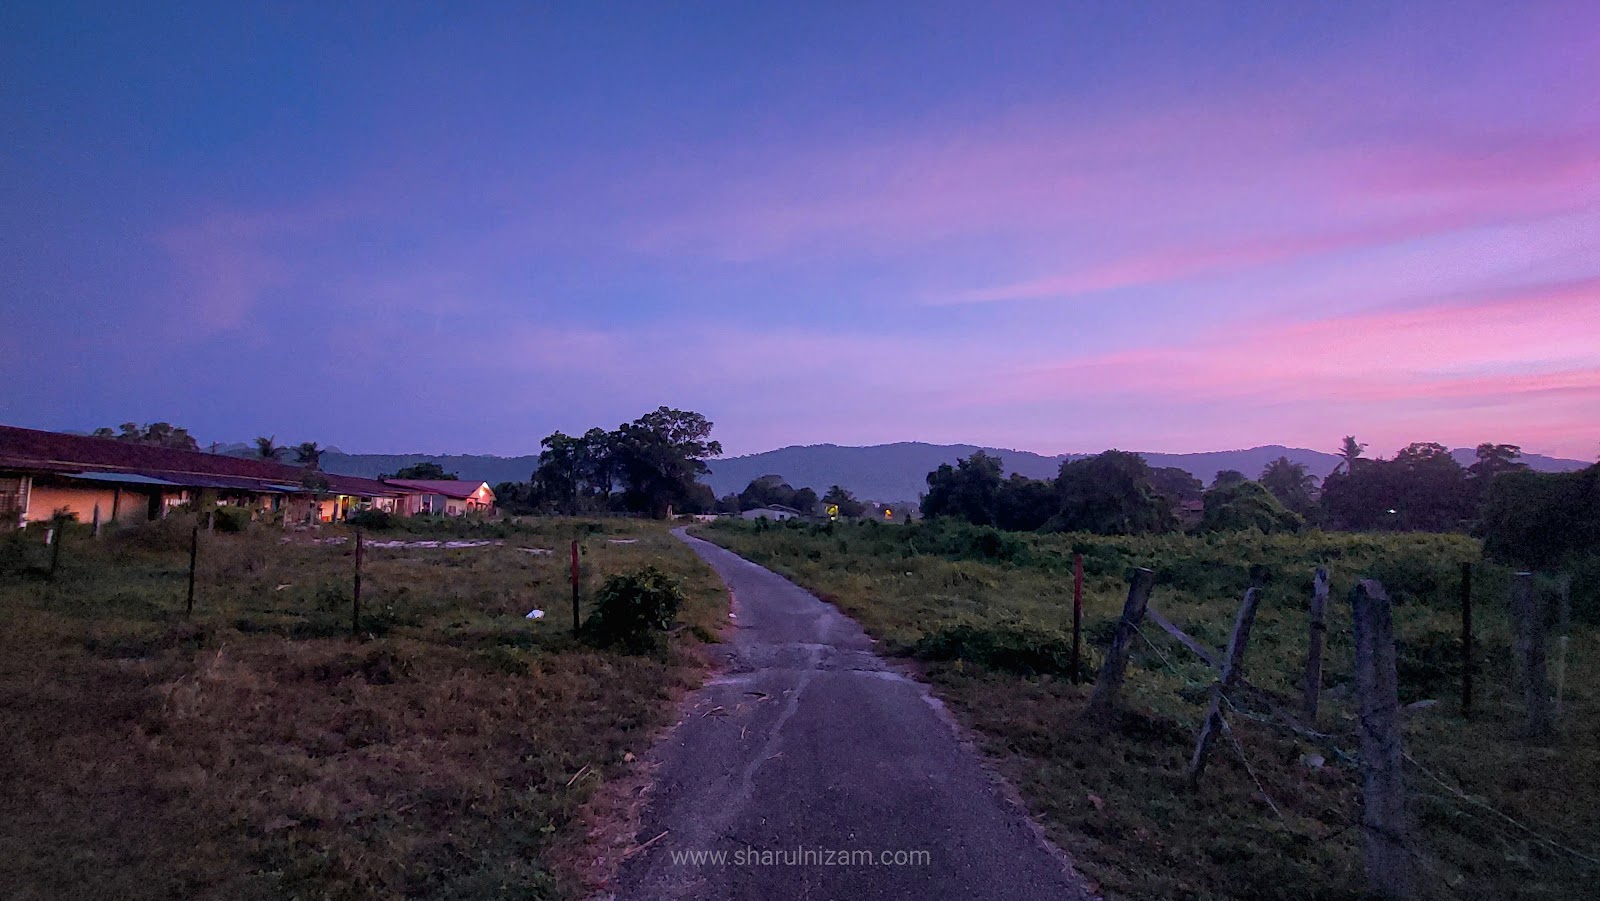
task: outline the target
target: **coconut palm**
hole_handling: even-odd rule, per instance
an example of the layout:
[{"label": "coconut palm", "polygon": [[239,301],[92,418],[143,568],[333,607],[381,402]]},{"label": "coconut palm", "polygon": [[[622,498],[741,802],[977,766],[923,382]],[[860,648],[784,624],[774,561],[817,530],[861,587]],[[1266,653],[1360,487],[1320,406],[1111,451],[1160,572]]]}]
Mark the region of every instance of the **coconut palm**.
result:
[{"label": "coconut palm", "polygon": [[1357,459],[1361,458],[1367,444],[1358,442],[1354,436],[1345,436],[1342,446],[1338,452],[1341,459],[1339,463],[1335,465],[1333,472],[1338,472],[1341,466],[1345,469],[1346,473],[1353,473]]},{"label": "coconut palm", "polygon": [[258,455],[264,459],[277,461],[285,449],[275,443],[275,436],[254,438]]},{"label": "coconut palm", "polygon": [[320,462],[321,450],[317,442],[310,441],[301,443],[294,448],[298,463],[313,469],[317,468]]}]

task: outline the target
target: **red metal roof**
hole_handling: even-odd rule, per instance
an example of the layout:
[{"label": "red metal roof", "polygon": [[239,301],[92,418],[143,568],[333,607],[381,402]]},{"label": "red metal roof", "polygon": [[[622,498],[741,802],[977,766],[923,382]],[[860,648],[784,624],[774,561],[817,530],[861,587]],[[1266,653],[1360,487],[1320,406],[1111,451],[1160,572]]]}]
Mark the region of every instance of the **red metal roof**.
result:
[{"label": "red metal roof", "polygon": [[387,484],[405,489],[410,493],[436,494],[459,499],[471,499],[481,487],[487,489],[488,500],[493,501],[493,493],[485,481],[457,480],[414,480],[388,479]]},{"label": "red metal roof", "polygon": [[[267,460],[236,457],[148,445],[120,440],[0,426],[0,469],[34,472],[107,472],[140,474],[191,487],[235,487],[241,490],[282,490],[282,486],[301,486],[309,473],[303,468]],[[401,492],[376,480],[330,473],[317,473],[332,493],[369,497],[397,496]]]}]

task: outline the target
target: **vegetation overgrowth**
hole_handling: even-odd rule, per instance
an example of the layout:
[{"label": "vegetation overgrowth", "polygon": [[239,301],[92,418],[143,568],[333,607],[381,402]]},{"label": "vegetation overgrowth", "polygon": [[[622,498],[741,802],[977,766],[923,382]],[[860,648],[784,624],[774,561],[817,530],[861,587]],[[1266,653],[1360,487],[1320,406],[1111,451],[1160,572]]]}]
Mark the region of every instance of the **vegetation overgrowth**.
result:
[{"label": "vegetation overgrowth", "polygon": [[[55,579],[43,575],[50,558],[35,528],[0,538],[0,774],[0,883],[15,897],[553,897],[578,890],[556,864],[584,840],[579,807],[670,719],[671,698],[700,679],[704,657],[697,648],[725,622],[727,596],[713,574],[659,523],[628,519],[497,522],[402,520],[404,532],[367,536],[359,641],[349,638],[354,560],[350,529],[332,526],[296,534],[255,525],[238,534],[201,531],[195,614],[183,616],[192,516],[176,514],[167,520],[91,538],[86,526],[70,526]],[[643,654],[608,650],[572,636],[567,546],[581,537],[585,610],[606,578],[651,566],[682,593],[681,628]],[[439,547],[383,547],[396,539],[436,539]],[[451,549],[452,537],[498,542]]]},{"label": "vegetation overgrowth", "polygon": [[[1053,836],[1111,896],[1131,898],[1354,898],[1363,895],[1359,776],[1351,755],[1359,746],[1351,703],[1353,650],[1348,592],[1359,578],[1380,579],[1394,598],[1400,684],[1409,763],[1418,881],[1424,897],[1579,897],[1600,874],[1593,865],[1545,840],[1600,860],[1600,698],[1600,632],[1575,625],[1565,655],[1563,734],[1547,745],[1523,740],[1506,605],[1512,571],[1480,560],[1480,543],[1463,535],[1232,532],[1127,536],[1016,533],[944,520],[899,527],[874,523],[821,525],[718,522],[703,535],[801,583],[857,618],[890,652],[921,658],[927,678],[1022,793]],[[1124,692],[1126,712],[1110,736],[1095,736],[1072,726],[1091,686],[1070,680],[1073,555],[1085,558],[1085,674],[1090,678],[1122,607],[1131,568],[1150,567],[1158,578],[1152,606],[1211,649],[1224,647],[1252,564],[1265,564],[1270,577],[1246,658],[1247,689],[1230,719],[1247,767],[1229,742],[1221,743],[1198,791],[1187,790],[1183,772],[1215,673],[1149,621],[1141,628]],[[1297,710],[1304,670],[1313,572],[1325,565],[1332,580],[1318,741],[1250,719],[1274,709]],[[1473,562],[1477,659],[1475,717],[1459,716],[1459,594],[1462,562]],[[1538,588],[1547,599],[1558,590],[1557,579],[1541,575]]]}]

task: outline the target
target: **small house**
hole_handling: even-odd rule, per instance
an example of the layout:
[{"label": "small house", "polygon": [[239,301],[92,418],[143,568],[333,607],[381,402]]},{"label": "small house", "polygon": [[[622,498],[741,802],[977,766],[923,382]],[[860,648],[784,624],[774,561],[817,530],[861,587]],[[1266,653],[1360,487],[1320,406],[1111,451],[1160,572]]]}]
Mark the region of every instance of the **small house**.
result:
[{"label": "small house", "polygon": [[495,494],[486,482],[467,480],[428,480],[390,479],[385,483],[403,493],[396,503],[396,512],[405,515],[428,513],[456,516],[470,514],[494,515],[495,509]]}]

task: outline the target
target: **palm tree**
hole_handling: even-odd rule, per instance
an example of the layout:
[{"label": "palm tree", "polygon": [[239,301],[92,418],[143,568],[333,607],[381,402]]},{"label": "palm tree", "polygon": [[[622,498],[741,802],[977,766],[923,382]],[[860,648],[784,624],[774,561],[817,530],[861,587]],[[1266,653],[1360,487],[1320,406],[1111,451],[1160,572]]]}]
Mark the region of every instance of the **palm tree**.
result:
[{"label": "palm tree", "polygon": [[1335,466],[1333,472],[1338,472],[1340,467],[1344,467],[1347,473],[1353,473],[1357,459],[1361,458],[1367,444],[1358,442],[1354,436],[1346,436],[1343,441],[1343,445],[1338,452],[1341,458],[1340,462]]},{"label": "palm tree", "polygon": [[320,460],[321,450],[316,442],[309,441],[301,443],[294,448],[298,463],[313,469],[318,468]]},{"label": "palm tree", "polygon": [[255,438],[255,443],[258,454],[261,458],[271,460],[278,460],[284,449],[275,443],[275,436]]},{"label": "palm tree", "polygon": [[1302,514],[1310,509],[1317,481],[1316,477],[1310,474],[1304,464],[1294,462],[1285,456],[1281,456],[1264,467],[1259,482],[1289,509]]}]

